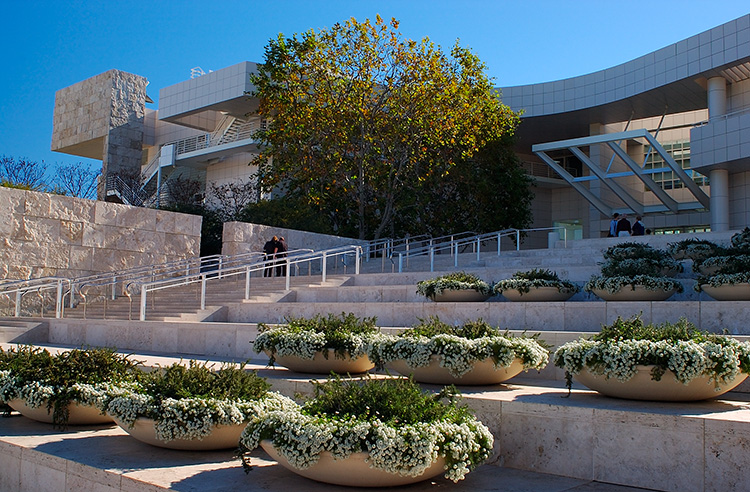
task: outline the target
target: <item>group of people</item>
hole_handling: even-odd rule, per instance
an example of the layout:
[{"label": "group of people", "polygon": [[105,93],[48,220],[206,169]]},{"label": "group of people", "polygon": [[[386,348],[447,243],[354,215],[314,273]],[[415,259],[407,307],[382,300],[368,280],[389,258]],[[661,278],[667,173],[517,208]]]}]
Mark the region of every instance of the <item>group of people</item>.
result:
[{"label": "group of people", "polygon": [[643,223],[640,215],[636,215],[636,222],[631,225],[629,220],[627,214],[614,213],[610,225],[608,237],[640,236],[644,235],[648,232]]},{"label": "group of people", "polygon": [[284,237],[273,236],[273,238],[265,243],[263,247],[264,257],[266,264],[264,271],[264,277],[273,277],[274,269],[275,267],[275,275],[278,277],[286,275],[286,263],[284,259],[287,255],[288,247]]}]

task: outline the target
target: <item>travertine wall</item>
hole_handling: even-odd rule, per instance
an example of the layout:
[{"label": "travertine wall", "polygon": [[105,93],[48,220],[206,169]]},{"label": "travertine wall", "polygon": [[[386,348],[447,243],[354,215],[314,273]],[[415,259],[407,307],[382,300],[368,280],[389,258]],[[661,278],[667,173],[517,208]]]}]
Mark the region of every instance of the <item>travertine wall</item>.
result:
[{"label": "travertine wall", "polygon": [[230,255],[262,251],[263,245],[274,236],[282,236],[286,239],[289,249],[312,249],[317,251],[354,244],[363,244],[367,242],[354,239],[269,226],[263,225],[239,222],[226,222],[223,228],[223,254]]},{"label": "travertine wall", "polygon": [[144,134],[144,122],[147,78],[118,70],[111,70],[60,90],[56,94],[53,121],[52,150],[103,160],[102,178],[98,192],[100,200],[106,199],[106,194],[107,176],[136,174],[140,171]]},{"label": "travertine wall", "polygon": [[202,217],[197,216],[35,192],[0,187],[0,278],[24,278],[56,275],[71,277],[175,260],[199,255]]}]

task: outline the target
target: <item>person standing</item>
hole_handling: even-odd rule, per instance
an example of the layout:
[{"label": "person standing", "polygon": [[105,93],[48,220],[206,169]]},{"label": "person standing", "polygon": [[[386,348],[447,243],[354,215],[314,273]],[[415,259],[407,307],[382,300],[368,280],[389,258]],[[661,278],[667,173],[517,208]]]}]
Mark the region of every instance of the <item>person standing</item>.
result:
[{"label": "person standing", "polygon": [[616,237],[617,235],[617,228],[619,213],[614,213],[611,221],[610,222],[608,237]]},{"label": "person standing", "polygon": [[627,214],[623,214],[618,221],[616,227],[617,237],[626,237],[631,235],[632,230],[630,221],[627,218]]},{"label": "person standing", "polygon": [[273,277],[273,270],[274,260],[277,250],[278,244],[278,240],[276,236],[273,236],[273,238],[265,243],[263,247],[265,265],[264,272],[264,277]]},{"label": "person standing", "polygon": [[635,236],[640,236],[644,235],[646,230],[644,225],[642,221],[642,217],[640,215],[636,216],[636,221],[632,226],[632,235]]},{"label": "person standing", "polygon": [[277,251],[276,256],[277,260],[276,265],[276,276],[286,276],[286,269],[287,267],[285,259],[287,255],[288,247],[284,237],[283,236],[278,239],[277,244]]}]

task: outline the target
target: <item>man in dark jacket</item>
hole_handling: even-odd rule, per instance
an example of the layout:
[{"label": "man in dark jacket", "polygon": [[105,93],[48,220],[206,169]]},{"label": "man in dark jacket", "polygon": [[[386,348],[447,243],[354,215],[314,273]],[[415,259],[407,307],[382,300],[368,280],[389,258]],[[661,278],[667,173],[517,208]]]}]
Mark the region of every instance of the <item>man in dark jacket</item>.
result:
[{"label": "man in dark jacket", "polygon": [[265,262],[264,277],[273,277],[273,261],[275,256],[277,252],[278,244],[278,239],[275,235],[273,238],[265,243],[263,247],[263,252],[265,253],[264,260]]},{"label": "man in dark jacket", "polygon": [[287,255],[288,247],[284,237],[283,236],[278,239],[276,243],[277,249],[276,256],[277,260],[276,267],[276,276],[286,276],[286,262],[285,258]]}]

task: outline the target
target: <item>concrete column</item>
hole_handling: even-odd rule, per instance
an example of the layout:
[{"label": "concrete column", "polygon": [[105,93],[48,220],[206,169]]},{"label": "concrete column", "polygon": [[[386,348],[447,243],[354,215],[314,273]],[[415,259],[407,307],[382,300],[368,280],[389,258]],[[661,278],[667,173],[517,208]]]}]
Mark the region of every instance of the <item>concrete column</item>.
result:
[{"label": "concrete column", "polygon": [[[710,199],[711,219],[711,227],[712,231],[725,231],[729,230],[729,191],[728,187],[729,179],[729,175],[727,170],[719,169],[714,169],[709,172],[711,195]],[[709,120],[722,116],[726,114],[726,80],[722,77],[713,77],[708,80],[707,93],[707,101],[709,116]]]},{"label": "concrete column", "polygon": [[710,119],[727,114],[726,113],[726,80],[722,77],[713,77],[708,80],[707,90],[709,118]]},{"label": "concrete column", "polygon": [[711,230],[717,232],[729,230],[729,199],[728,188],[729,174],[727,170],[721,169],[714,169],[709,173],[711,194],[710,199],[711,223]]}]

